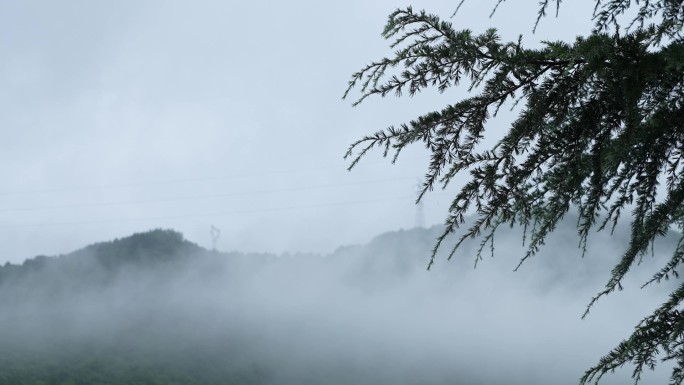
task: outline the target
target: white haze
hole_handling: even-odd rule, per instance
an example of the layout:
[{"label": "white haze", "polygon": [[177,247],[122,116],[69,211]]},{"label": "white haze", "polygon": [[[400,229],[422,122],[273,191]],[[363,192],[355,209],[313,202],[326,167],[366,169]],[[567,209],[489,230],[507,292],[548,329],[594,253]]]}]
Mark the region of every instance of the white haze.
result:
[{"label": "white haze", "polygon": [[[106,1],[74,0],[0,1],[0,124],[4,132],[0,151],[0,261],[20,262],[31,255],[64,253],[87,244],[159,227],[177,229],[204,246],[212,245],[209,230],[211,224],[223,230],[217,246],[229,250],[281,252],[311,251],[329,253],[340,244],[367,242],[376,233],[415,226],[416,180],[424,175],[429,161],[426,151],[418,147],[407,150],[394,166],[374,152],[351,173],[342,157],[350,143],[371,132],[407,121],[463,98],[466,89],[454,89],[440,96],[434,89],[413,98],[372,99],[355,108],[341,98],[352,73],[371,61],[394,52],[380,34],[390,12],[411,2],[391,0],[330,2],[299,0],[285,2],[194,0],[128,0]],[[571,40],[591,29],[592,1],[562,5],[560,17],[544,19],[535,35],[531,34],[538,2],[505,2],[493,18],[488,17],[497,0],[467,0],[453,21],[455,28],[471,28],[476,34],[497,26],[503,39],[515,41],[522,32],[529,47],[543,40]],[[454,190],[443,195],[432,194],[424,201],[425,224],[441,223]],[[413,6],[448,17],[455,11],[455,1],[423,0]],[[488,129],[487,141],[503,133],[510,115],[503,111]]]},{"label": "white haze", "polygon": [[[156,227],[177,228],[198,244],[211,245],[210,225],[221,228],[218,249],[275,252],[306,250],[328,253],[340,244],[365,242],[381,232],[415,225],[415,178],[424,175],[429,159],[419,148],[408,150],[393,168],[375,152],[350,174],[342,155],[350,143],[368,133],[409,120],[459,99],[465,93],[455,90],[439,96],[434,91],[411,98],[371,100],[354,109],[339,99],[351,74],[367,63],[393,52],[379,35],[389,12],[408,3],[393,1],[342,1],[241,2],[158,0],[137,1],[0,1],[0,125],[5,128],[0,146],[0,249],[1,261],[19,262],[32,255],[64,253],[84,245]],[[496,237],[497,259],[486,259],[473,271],[472,244],[448,264],[441,258],[431,273],[424,270],[436,233],[423,238],[413,230],[375,240],[370,246],[345,248],[320,256],[283,255],[278,257],[228,253],[225,264],[188,264],[168,273],[130,270],[95,289],[54,292],[38,284],[13,292],[8,283],[0,291],[0,354],[14,347],[58,350],[71,343],[93,347],[140,344],[154,357],[201,349],[227,351],[233,366],[270,369],[277,384],[321,383],[326,374],[353,383],[571,384],[667,296],[663,287],[637,289],[654,269],[648,259],[626,285],[626,290],[601,300],[586,320],[579,320],[585,306],[606,280],[615,257],[625,248],[626,239],[595,238],[584,261],[579,259],[571,225],[518,272],[512,272],[522,252],[519,233]],[[522,32],[529,47],[543,40],[570,40],[590,30],[591,1],[562,4],[559,19],[543,19],[536,35],[531,34],[538,2],[505,1],[493,18],[487,18],[496,1],[467,0],[452,23],[479,33],[496,26],[504,40],[515,40]],[[454,190],[427,196],[424,209],[426,224],[442,221]],[[413,6],[446,16],[453,14],[457,1],[423,1]],[[488,141],[504,132],[508,115],[504,110],[488,129]],[[666,370],[661,369],[643,383],[665,382]],[[605,383],[624,383],[625,371]],[[670,250],[666,246],[653,262],[661,262]]]},{"label": "white haze", "polygon": [[[440,259],[432,272],[425,271],[425,260],[437,229],[429,231],[419,229],[382,235],[368,245],[341,248],[331,255],[245,255],[233,252],[214,258],[193,258],[174,267],[165,265],[152,270],[124,269],[111,283],[102,283],[100,289],[66,295],[54,294],[46,297],[26,295],[14,306],[3,305],[0,311],[5,331],[46,348],[75,342],[109,346],[147,339],[150,356],[215,349],[217,362],[224,358],[237,367],[260,367],[275,384],[328,383],[419,384],[575,384],[581,374],[631,331],[632,327],[666,297],[667,287],[638,288],[656,268],[649,257],[626,284],[626,290],[600,300],[587,319],[579,319],[591,296],[600,289],[621,243],[608,237],[597,237],[584,260],[580,260],[574,236],[561,232],[540,255],[528,261],[518,272],[511,272],[522,252],[518,231],[503,231],[495,242],[497,258],[481,260],[478,269],[472,269],[473,242],[449,263]],[[666,382],[667,365],[645,378],[644,383]],[[605,378],[604,384],[621,383],[630,376],[626,370]],[[658,249],[653,262],[662,262],[665,251]]]}]

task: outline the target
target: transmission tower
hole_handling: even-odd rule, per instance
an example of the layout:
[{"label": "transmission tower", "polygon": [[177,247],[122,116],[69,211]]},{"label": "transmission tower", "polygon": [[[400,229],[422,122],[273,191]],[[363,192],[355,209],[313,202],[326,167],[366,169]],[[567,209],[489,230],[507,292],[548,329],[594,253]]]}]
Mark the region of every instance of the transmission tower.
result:
[{"label": "transmission tower", "polygon": [[212,239],[212,249],[213,251],[217,251],[217,244],[220,237],[220,233],[221,233],[220,229],[216,227],[213,225],[211,225],[210,230],[210,235]]},{"label": "transmission tower", "polygon": [[[425,228],[425,222],[424,205],[421,199],[416,205],[415,228]],[[417,199],[420,195],[423,187],[419,178],[416,185],[417,190],[416,195]]]}]

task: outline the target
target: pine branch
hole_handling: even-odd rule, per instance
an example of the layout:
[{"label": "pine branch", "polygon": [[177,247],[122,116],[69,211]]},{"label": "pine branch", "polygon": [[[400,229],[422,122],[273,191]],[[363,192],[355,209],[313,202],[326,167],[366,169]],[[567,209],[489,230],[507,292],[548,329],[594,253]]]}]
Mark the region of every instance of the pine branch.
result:
[{"label": "pine branch", "polygon": [[[583,318],[601,297],[621,288],[625,276],[673,225],[684,231],[684,40],[679,35],[684,23],[684,0],[654,0],[638,3],[638,13],[626,31],[619,32],[618,20],[632,5],[628,0],[596,1],[594,32],[571,43],[544,41],[540,49],[525,49],[521,39],[503,43],[494,28],[476,36],[469,30],[457,30],[437,16],[408,9],[394,11],[383,34],[396,50],[395,55],[372,63],[353,75],[343,98],[347,98],[355,86],[361,93],[354,106],[371,96],[402,95],[406,89],[410,97],[431,86],[442,92],[461,85],[471,93],[468,97],[405,123],[376,132],[353,143],[344,157],[352,159],[350,170],[372,149],[379,146],[394,162],[405,147],[419,142],[432,154],[418,201],[438,184],[444,189],[457,177],[467,178],[450,205],[444,226],[428,261],[428,270],[435,262],[437,254],[473,213],[476,218],[450,246],[446,258],[453,258],[465,240],[481,237],[474,260],[478,262],[487,244],[493,254],[495,230],[502,224],[523,226],[526,250],[517,267],[536,254],[569,210],[576,210],[580,252],[584,255],[592,230],[615,229],[625,210],[631,210],[630,241],[602,291],[590,300]],[[634,334],[605,357],[581,379],[583,383],[595,380],[630,361],[634,366],[633,377],[638,381],[644,368],[654,368],[660,351],[677,364],[670,379],[679,385],[684,377],[684,319],[676,308],[684,298],[684,286],[671,294],[671,299],[634,329]],[[502,139],[492,148],[481,146],[490,121],[502,106],[520,102],[522,106]],[[677,276],[684,257],[681,240],[667,263],[646,284]],[[535,28],[553,1],[541,1]]]}]

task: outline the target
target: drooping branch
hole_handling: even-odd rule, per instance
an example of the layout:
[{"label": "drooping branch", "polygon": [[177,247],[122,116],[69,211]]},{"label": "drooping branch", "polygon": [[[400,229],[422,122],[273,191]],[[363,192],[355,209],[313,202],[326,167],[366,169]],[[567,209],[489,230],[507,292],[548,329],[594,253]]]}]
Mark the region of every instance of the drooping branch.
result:
[{"label": "drooping branch", "polygon": [[[478,36],[467,30],[458,31],[438,17],[409,8],[392,13],[383,35],[397,50],[394,56],[374,62],[354,74],[344,95],[345,99],[356,86],[361,92],[354,106],[371,96],[401,95],[406,89],[411,96],[431,86],[442,92],[462,84],[472,95],[398,126],[391,126],[352,143],[345,156],[351,159],[351,170],[370,149],[380,147],[395,160],[406,146],[420,142],[431,154],[420,198],[438,185],[444,188],[457,177],[467,178],[450,205],[443,232],[437,240],[428,267],[444,244],[474,213],[476,218],[450,248],[447,259],[451,259],[466,239],[482,237],[475,260],[489,243],[492,252],[494,232],[502,224],[523,226],[527,248],[520,264],[536,254],[564,216],[572,209],[577,209],[577,229],[583,254],[592,230],[615,229],[624,210],[631,210],[631,239],[605,287],[589,304],[587,312],[600,297],[621,288],[623,279],[655,241],[675,225],[684,231],[684,40],[679,35],[684,13],[683,0],[643,1],[631,29],[619,33],[610,26],[631,4],[625,0],[598,1],[595,12],[596,29],[589,36],[577,38],[573,43],[546,41],[540,49],[526,49],[520,40],[503,43],[493,28]],[[634,377],[638,379],[644,367],[652,367],[659,347],[667,346],[666,359],[684,363],[684,351],[679,332],[665,332],[679,315],[675,308],[667,308],[643,323],[626,346],[620,345],[608,359],[603,359],[583,381],[594,379],[631,360],[635,366]],[[481,145],[491,120],[503,105],[524,104],[502,139],[490,149]],[[651,282],[674,276],[684,259],[680,245]],[[684,366],[678,366],[671,376],[675,384],[684,379]],[[656,329],[664,337],[653,344],[646,342]],[[540,2],[541,19],[553,1]],[[659,16],[663,18],[661,25],[647,24]],[[661,46],[664,36],[671,40]]]}]

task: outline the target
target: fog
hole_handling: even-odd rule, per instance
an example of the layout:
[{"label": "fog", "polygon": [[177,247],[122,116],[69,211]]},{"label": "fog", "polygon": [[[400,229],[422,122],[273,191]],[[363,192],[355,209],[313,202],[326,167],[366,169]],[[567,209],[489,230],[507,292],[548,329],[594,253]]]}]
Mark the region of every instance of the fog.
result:
[{"label": "fog", "polygon": [[[601,299],[585,320],[579,319],[593,295],[601,289],[614,262],[627,243],[624,232],[592,238],[586,258],[580,259],[574,227],[566,224],[541,253],[513,272],[524,251],[519,230],[503,230],[495,239],[496,258],[486,257],[473,269],[477,241],[469,242],[449,263],[442,252],[431,272],[426,270],[429,253],[441,228],[398,230],[442,221],[460,180],[445,191],[427,195],[419,211],[414,204],[417,178],[423,177],[430,158],[421,148],[406,150],[394,166],[372,153],[350,173],[342,156],[350,143],[369,133],[442,107],[467,94],[457,89],[388,100],[371,99],[355,109],[340,99],[352,72],[393,51],[379,35],[390,12],[407,4],[395,1],[287,2],[241,2],[159,0],[102,2],[29,0],[0,2],[0,124],[4,129],[0,150],[0,262],[8,264],[0,268],[0,384],[216,384],[572,384],[667,296],[669,283],[639,289],[673,249],[669,239],[631,273],[623,291]],[[503,2],[496,15],[489,16],[497,1],[469,1],[449,21],[478,33],[495,26],[504,40],[516,41],[521,32],[528,48],[542,41],[570,40],[591,30],[592,1],[560,6],[560,17],[543,19],[532,35],[538,2]],[[458,3],[427,0],[413,6],[448,17]],[[488,129],[485,146],[501,135],[513,113],[502,111]],[[175,233],[151,232],[132,238],[123,238],[154,227],[179,229],[192,243],[219,248],[219,252],[180,242]],[[643,382],[666,382],[665,365]],[[605,383],[623,383],[629,368],[605,379]],[[77,250],[85,245],[117,238],[122,240]],[[221,228],[220,239],[211,239],[209,228]]]},{"label": "fog", "polygon": [[[409,98],[372,99],[357,108],[340,99],[352,74],[369,62],[394,52],[380,35],[389,13],[408,2],[349,0],[342,3],[301,0],[279,3],[202,0],[119,0],[115,2],[29,0],[0,2],[0,125],[5,128],[0,146],[0,262],[20,262],[33,255],[65,253],[91,243],[159,227],[177,229],[201,245],[212,245],[208,230],[212,224],[222,230],[219,249],[278,253],[304,251],[330,253],[340,244],[365,243],[381,232],[414,226],[416,179],[423,177],[430,159],[424,148],[408,149],[395,165],[373,153],[351,173],[342,157],[350,143],[369,133],[440,108],[467,93],[457,88],[441,95],[435,91]],[[497,26],[503,39],[516,40],[522,32],[531,48],[543,40],[571,39],[591,29],[592,1],[561,7],[561,17],[543,20],[535,35],[530,34],[537,15],[537,2],[505,2],[494,17],[488,18],[497,0],[468,0],[452,21],[458,28],[471,28],[476,34]],[[431,195],[424,200],[425,224],[441,223],[454,191]],[[413,6],[448,17],[457,5],[450,1],[424,0]],[[493,119],[488,143],[504,132],[505,125]],[[513,116],[502,109],[503,123]]]},{"label": "fog", "polygon": [[[158,231],[90,247],[68,255],[37,259],[2,269],[16,268],[15,275],[3,274],[0,296],[2,373],[23,365],[56,367],[80,377],[92,370],[108,373],[108,367],[122,360],[166,374],[168,384],[190,374],[201,383],[353,384],[573,384],[602,355],[628,335],[634,325],[667,297],[669,283],[638,290],[673,244],[668,239],[633,272],[622,291],[601,299],[585,320],[579,319],[590,299],[605,283],[616,250],[620,250],[625,240],[603,236],[594,238],[588,254],[581,260],[572,227],[566,224],[540,254],[526,262],[518,272],[512,272],[523,250],[518,230],[504,230],[495,239],[495,258],[486,257],[473,269],[475,242],[467,243],[450,263],[440,256],[431,272],[425,269],[430,249],[441,228],[418,229],[382,234],[366,245],[345,246],[328,255],[302,254],[275,255],[209,251],[182,240],[178,233]],[[643,383],[666,382],[667,365],[647,374]],[[630,372],[624,370],[603,379],[606,384],[624,383]]]}]

